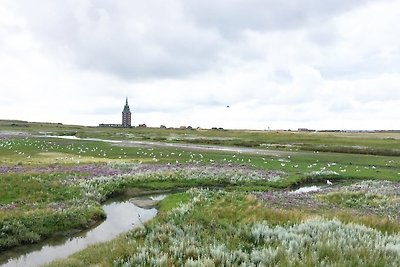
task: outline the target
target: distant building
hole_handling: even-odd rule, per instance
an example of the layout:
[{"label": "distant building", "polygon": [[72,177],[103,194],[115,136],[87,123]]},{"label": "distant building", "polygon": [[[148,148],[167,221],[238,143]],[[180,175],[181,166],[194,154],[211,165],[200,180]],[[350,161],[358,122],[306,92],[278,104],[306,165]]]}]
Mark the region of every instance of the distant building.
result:
[{"label": "distant building", "polygon": [[99,124],[99,127],[108,127],[117,128],[121,128],[124,126],[121,124],[107,124],[101,123],[103,124]]},{"label": "distant building", "polygon": [[127,128],[131,127],[131,114],[130,109],[128,103],[128,98],[126,98],[126,103],[122,112],[122,127],[126,127]]},{"label": "distant building", "polygon": [[315,130],[306,128],[298,128],[298,131],[301,132],[315,132]]},{"label": "distant building", "polygon": [[128,103],[128,98],[126,98],[126,102],[124,108],[122,112],[122,124],[103,124],[105,123],[99,124],[99,127],[103,127],[122,128],[131,128],[131,112]]}]

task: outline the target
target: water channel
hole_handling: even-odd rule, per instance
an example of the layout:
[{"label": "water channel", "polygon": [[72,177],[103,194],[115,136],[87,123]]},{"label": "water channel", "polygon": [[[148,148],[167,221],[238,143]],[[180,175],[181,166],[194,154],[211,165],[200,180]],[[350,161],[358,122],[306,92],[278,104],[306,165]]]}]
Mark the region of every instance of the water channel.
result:
[{"label": "water channel", "polygon": [[[115,145],[130,147],[162,147],[184,149],[188,149],[200,151],[219,151],[239,153],[256,154],[262,155],[283,156],[299,154],[300,152],[290,151],[276,150],[262,149],[258,148],[236,147],[225,146],[211,145],[200,144],[180,143],[149,141],[142,141],[120,140],[113,140],[94,138],[82,138],[74,136],[68,136],[46,135],[39,135],[36,137],[47,138],[54,138],[70,140],[93,141],[97,141],[111,143]],[[301,152],[303,154],[312,152]]]},{"label": "water channel", "polygon": [[159,195],[155,196],[145,196],[137,198],[133,201],[125,199],[114,199],[104,203],[103,208],[107,216],[105,220],[92,228],[75,234],[71,236],[54,237],[43,242],[42,243],[22,246],[0,253],[0,267],[39,266],[48,263],[56,259],[64,258],[76,252],[85,248],[89,245],[110,240],[114,238],[118,235],[131,229],[135,226],[139,225],[153,218],[158,213],[155,208],[147,207],[142,208],[140,204],[133,204],[136,203],[147,203],[155,202],[162,199],[166,195]]}]

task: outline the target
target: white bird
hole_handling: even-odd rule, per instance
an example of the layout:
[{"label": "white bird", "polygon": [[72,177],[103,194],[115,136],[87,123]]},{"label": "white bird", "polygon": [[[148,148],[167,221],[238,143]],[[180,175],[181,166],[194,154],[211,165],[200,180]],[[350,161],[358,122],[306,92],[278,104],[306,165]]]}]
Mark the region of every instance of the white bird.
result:
[{"label": "white bird", "polygon": [[333,185],[333,183],[329,180],[326,181],[327,185]]}]

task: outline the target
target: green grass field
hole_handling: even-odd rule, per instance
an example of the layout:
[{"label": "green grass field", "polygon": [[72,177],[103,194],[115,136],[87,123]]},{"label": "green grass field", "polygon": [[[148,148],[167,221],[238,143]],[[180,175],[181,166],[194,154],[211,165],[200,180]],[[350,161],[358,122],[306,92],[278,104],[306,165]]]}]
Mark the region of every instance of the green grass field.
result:
[{"label": "green grass field", "polygon": [[222,130],[213,130],[199,129],[189,130],[173,129],[139,128],[125,129],[90,127],[67,125],[35,123],[12,121],[0,121],[0,127],[5,131],[11,131],[16,132],[20,131],[38,135],[70,135],[80,137],[87,137],[120,140],[136,140],[170,142],[179,142],[199,144],[226,145],[230,146],[249,147],[295,151],[300,150],[311,151],[366,154],[396,156],[400,156],[400,132],[357,133],[337,132],[316,132],[266,131]]},{"label": "green grass field", "polygon": [[[0,252],[23,244],[39,242],[57,233],[89,227],[105,217],[100,205],[107,199],[127,191],[169,190],[211,187],[221,191],[194,191],[172,194],[159,204],[160,215],[146,225],[107,243],[93,246],[65,260],[59,261],[53,266],[122,265],[136,265],[141,258],[144,266],[241,266],[269,266],[276,265],[285,266],[314,265],[321,262],[334,266],[396,266],[400,261],[398,230],[400,226],[396,213],[399,196],[388,190],[380,192],[346,191],[344,185],[366,181],[387,181],[395,187],[400,180],[400,133],[313,133],[245,131],[153,129],[116,129],[48,124],[2,121],[0,127]],[[48,135],[61,135],[114,140],[212,145],[256,148],[245,152],[204,150],[190,147],[171,147],[159,145],[118,143],[54,138]],[[328,178],[339,190],[318,194],[306,200],[279,194],[297,186],[311,184],[325,185]],[[309,241],[300,229],[310,229],[315,226],[319,230],[312,237],[314,241]],[[269,238],[265,236],[276,236],[279,232],[299,239],[296,244],[281,236]],[[173,247],[180,242],[186,243],[191,252],[182,247],[172,252]],[[324,233],[324,228],[340,236],[336,239]],[[352,239],[352,233],[361,237],[359,246]],[[313,210],[301,205],[302,201],[315,205]],[[349,246],[337,248],[339,242],[348,242]],[[382,244],[375,251],[372,242]],[[348,255],[344,261],[340,255]],[[155,258],[164,260],[155,263]],[[391,209],[380,209],[384,206]]]}]

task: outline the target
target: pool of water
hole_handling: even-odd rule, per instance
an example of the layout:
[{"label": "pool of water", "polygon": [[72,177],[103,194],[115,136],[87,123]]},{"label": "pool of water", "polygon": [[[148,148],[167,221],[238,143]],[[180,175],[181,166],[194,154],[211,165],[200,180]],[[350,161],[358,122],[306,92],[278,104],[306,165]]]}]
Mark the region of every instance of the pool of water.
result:
[{"label": "pool of water", "polygon": [[306,187],[301,187],[296,190],[291,192],[293,194],[305,193],[312,192],[320,191],[321,190],[321,186],[304,186]]},{"label": "pool of water", "polygon": [[[139,225],[153,218],[157,213],[156,208],[141,208],[137,206],[129,200],[113,200],[104,204],[103,208],[107,216],[106,220],[100,223],[91,229],[80,232],[72,236],[66,237],[57,237],[47,240],[43,243],[23,246],[18,247],[7,251],[0,254],[0,266],[4,267],[27,266],[37,266],[48,263],[56,259],[64,258],[76,252],[85,248],[89,245],[110,240],[114,238],[118,235],[131,229],[136,225]],[[143,197],[143,199],[153,199],[160,200],[166,195],[152,196]]]}]

